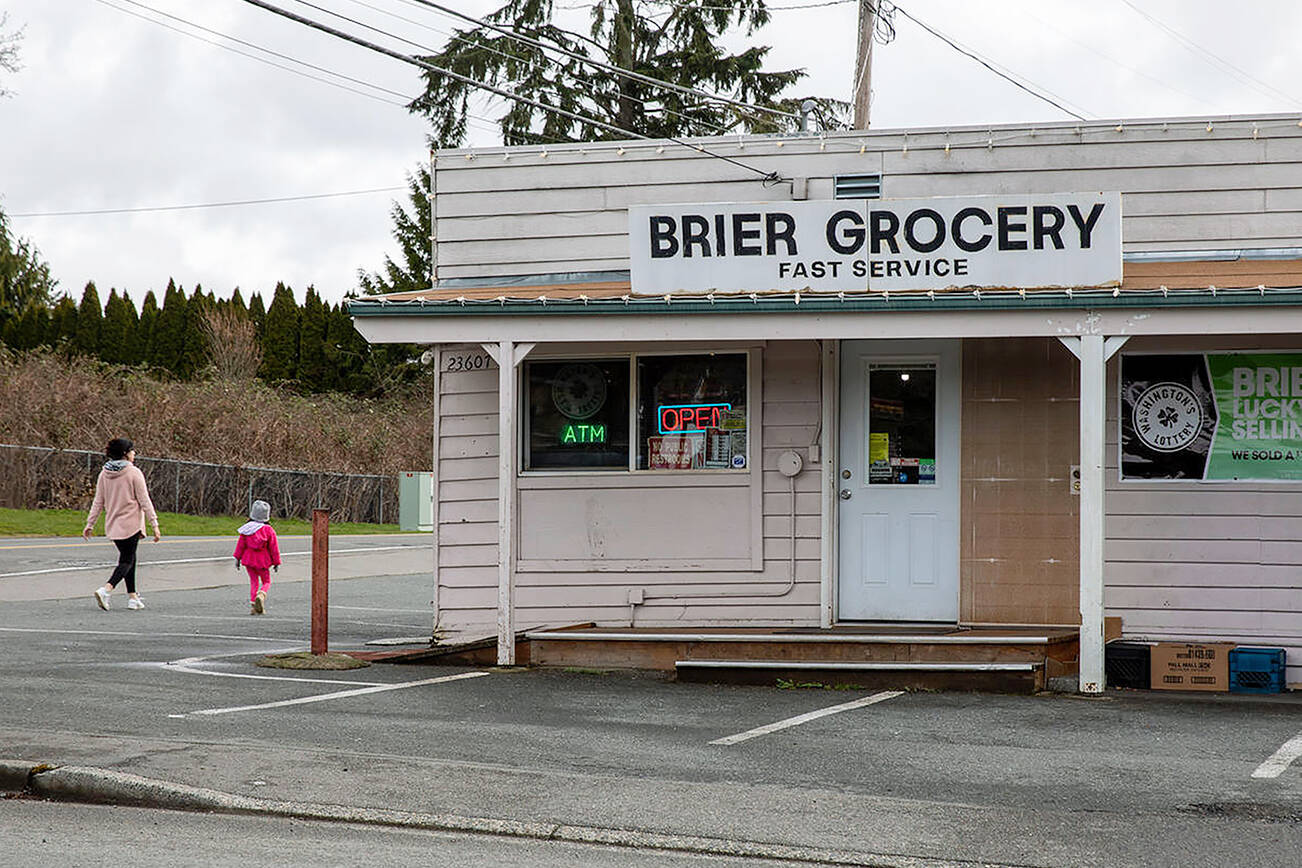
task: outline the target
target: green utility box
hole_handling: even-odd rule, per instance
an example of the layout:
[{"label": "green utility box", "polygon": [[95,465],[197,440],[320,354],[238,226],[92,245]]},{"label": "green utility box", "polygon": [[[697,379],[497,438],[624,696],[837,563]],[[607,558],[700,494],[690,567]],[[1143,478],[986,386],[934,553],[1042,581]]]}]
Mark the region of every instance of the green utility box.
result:
[{"label": "green utility box", "polygon": [[401,472],[399,476],[399,528],[404,531],[429,531],[433,530],[432,489],[433,474],[429,472]]}]

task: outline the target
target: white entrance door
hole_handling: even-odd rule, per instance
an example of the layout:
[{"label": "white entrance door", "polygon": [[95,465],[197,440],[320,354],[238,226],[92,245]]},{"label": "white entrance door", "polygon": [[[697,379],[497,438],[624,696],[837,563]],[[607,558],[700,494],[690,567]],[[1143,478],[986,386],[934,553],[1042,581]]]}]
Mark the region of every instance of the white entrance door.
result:
[{"label": "white entrance door", "polygon": [[959,548],[959,343],[955,341],[884,341],[860,340],[841,342],[838,617],[843,620],[957,621]]}]

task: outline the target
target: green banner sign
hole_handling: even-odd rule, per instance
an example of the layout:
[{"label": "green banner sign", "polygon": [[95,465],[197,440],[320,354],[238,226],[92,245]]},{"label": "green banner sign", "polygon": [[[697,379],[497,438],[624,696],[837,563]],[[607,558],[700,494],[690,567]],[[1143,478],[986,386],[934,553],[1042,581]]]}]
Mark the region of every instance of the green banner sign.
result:
[{"label": "green banner sign", "polygon": [[1225,354],[1123,355],[1121,363],[1121,469],[1125,479],[1267,480],[1302,480],[1302,353],[1229,353]]}]

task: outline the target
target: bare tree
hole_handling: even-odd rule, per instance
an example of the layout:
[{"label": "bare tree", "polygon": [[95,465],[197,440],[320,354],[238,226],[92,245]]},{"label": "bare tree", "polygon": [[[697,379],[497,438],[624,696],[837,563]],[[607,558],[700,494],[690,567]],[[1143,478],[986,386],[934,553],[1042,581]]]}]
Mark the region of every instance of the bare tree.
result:
[{"label": "bare tree", "polygon": [[255,324],[246,316],[235,310],[227,309],[217,309],[207,313],[203,322],[206,355],[215,377],[220,380],[231,382],[246,382],[255,379],[262,360],[262,351],[257,337]]},{"label": "bare tree", "polygon": [[[15,73],[21,68],[19,57],[19,44],[23,36],[23,28],[19,28],[13,31],[7,31],[6,26],[8,19],[8,13],[0,12],[0,72]],[[10,95],[11,91],[0,82],[0,97]]]}]

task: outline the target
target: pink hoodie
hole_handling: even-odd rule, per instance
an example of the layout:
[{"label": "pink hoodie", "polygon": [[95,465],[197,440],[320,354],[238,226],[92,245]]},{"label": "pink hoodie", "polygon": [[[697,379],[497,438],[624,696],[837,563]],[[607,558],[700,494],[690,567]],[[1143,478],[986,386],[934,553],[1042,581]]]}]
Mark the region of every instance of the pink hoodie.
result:
[{"label": "pink hoodie", "polygon": [[260,569],[266,569],[273,565],[279,565],[281,561],[276,533],[270,525],[265,523],[251,534],[240,533],[233,556],[244,566]]},{"label": "pink hoodie", "polygon": [[105,537],[117,540],[130,538],[144,531],[146,517],[157,534],[159,529],[158,518],[148,492],[143,473],[133,464],[129,464],[118,470],[102,469],[97,480],[95,495],[85,527],[88,532],[92,531],[97,518],[102,511],[105,516]]}]

